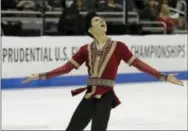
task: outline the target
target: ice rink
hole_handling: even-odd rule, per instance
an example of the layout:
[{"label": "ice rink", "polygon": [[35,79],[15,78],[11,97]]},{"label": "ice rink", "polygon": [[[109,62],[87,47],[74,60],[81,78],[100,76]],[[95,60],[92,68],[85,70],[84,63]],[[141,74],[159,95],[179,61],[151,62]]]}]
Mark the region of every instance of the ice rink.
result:
[{"label": "ice rink", "polygon": [[[115,87],[115,91],[119,98],[122,103],[116,108],[112,110],[111,117],[109,123],[108,130],[140,130],[153,129],[158,130],[162,129],[175,130],[187,130],[187,81],[184,81],[184,87],[178,86],[173,85],[169,83],[161,83],[157,82],[151,83],[126,84],[116,85]],[[2,130],[22,129],[33,130],[37,129],[42,130],[47,129],[60,130],[64,130],[67,126],[69,122],[71,116],[82,97],[83,97],[84,93],[74,97],[71,96],[70,90],[77,87],[69,88],[50,88],[15,90],[2,90]],[[90,124],[85,128],[90,130]]]}]

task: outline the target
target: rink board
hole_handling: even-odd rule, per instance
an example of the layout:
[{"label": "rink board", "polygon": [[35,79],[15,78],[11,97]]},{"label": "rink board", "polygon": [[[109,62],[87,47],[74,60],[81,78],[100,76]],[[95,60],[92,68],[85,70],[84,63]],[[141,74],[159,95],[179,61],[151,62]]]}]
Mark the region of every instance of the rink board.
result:
[{"label": "rink board", "polygon": [[[34,81],[27,84],[22,84],[22,82],[24,79],[25,78],[2,79],[2,89],[8,89],[21,88],[25,88],[27,87],[32,88],[36,88],[40,87],[40,88],[44,87],[44,88],[56,86],[62,87],[63,86],[75,86],[79,85],[82,86],[86,85],[86,81],[88,77],[86,76],[64,76],[60,77],[56,77],[48,80],[44,80]],[[139,73],[135,74],[129,73],[131,74],[118,74],[115,82],[118,83],[128,83],[145,82],[152,82],[156,81],[157,82],[158,80],[154,78],[149,75],[143,73]],[[182,80],[187,80],[188,78],[187,76],[188,72],[179,72],[178,73],[177,77]],[[169,73],[174,73],[174,72],[166,72]]]},{"label": "rink board", "polygon": [[[36,81],[26,84],[21,83],[24,78],[29,75],[33,73],[45,72],[51,70],[64,64],[71,58],[73,54],[77,52],[82,45],[91,43],[91,39],[88,37],[75,36],[77,37],[10,37],[2,37],[2,79],[1,81],[2,89],[19,88],[25,87],[30,88],[40,87],[65,86],[85,85],[87,78],[87,70],[84,64],[77,70],[74,70],[70,73],[63,76],[53,78],[49,80],[41,81]],[[184,80],[188,79],[187,58],[187,35],[171,35],[167,36],[163,35],[139,36],[133,36],[123,35],[121,36],[109,36],[114,40],[118,40],[124,42],[135,55],[142,60],[158,70],[162,72],[171,73],[178,73],[178,78]],[[116,78],[116,83],[144,82],[157,81],[155,78],[139,71],[133,67],[129,67],[128,65],[123,62],[122,61],[118,69],[118,74]]]}]

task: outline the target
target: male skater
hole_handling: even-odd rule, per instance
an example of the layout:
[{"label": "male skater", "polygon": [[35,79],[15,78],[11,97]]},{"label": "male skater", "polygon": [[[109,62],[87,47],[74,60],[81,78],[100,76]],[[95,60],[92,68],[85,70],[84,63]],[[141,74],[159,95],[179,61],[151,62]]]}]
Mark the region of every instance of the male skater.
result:
[{"label": "male skater", "polygon": [[106,33],[107,27],[105,21],[99,17],[93,12],[91,12],[86,15],[86,21],[85,25],[89,35],[93,38],[93,42],[91,44],[87,44],[81,47],[77,53],[65,64],[60,67],[48,72],[44,73],[34,74],[28,77],[24,82],[25,83],[34,80],[42,79],[43,80],[70,72],[73,68],[77,69],[85,62],[88,69],[88,73],[89,77],[87,83],[87,87],[74,90],[72,90],[72,95],[76,95],[84,91],[86,91],[84,96],[74,113],[66,130],[67,131],[83,131],[90,121],[92,119],[91,131],[106,131],[110,115],[111,109],[117,106],[120,102],[116,96],[114,90],[114,80],[116,76],[118,67],[121,60],[122,60],[130,66],[134,66],[136,68],[141,71],[149,74],[161,81],[167,81],[179,85],[183,86],[183,82],[179,80],[171,74],[167,75],[162,73],[151,67],[133,55],[125,44],[119,41],[114,41],[107,37]]}]

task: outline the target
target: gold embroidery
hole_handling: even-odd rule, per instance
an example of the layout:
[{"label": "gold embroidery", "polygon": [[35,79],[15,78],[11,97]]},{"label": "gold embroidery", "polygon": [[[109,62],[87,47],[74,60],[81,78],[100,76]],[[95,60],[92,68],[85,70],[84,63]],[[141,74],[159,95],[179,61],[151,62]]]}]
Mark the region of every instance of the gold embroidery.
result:
[{"label": "gold embroidery", "polygon": [[81,66],[73,59],[72,59],[70,60],[69,60],[72,64],[78,68]]},{"label": "gold embroidery", "polygon": [[[91,45],[88,45],[88,62],[90,69],[90,75],[93,76],[92,67],[93,69],[92,64],[91,61],[92,63],[91,56],[91,52],[92,54],[91,49]],[[85,96],[86,99],[89,99],[95,91],[96,90],[96,86],[92,86],[92,91],[90,93],[86,93]]]},{"label": "gold embroidery", "polygon": [[92,45],[88,45],[88,61],[90,69],[90,73],[92,77],[92,70],[91,57],[91,47],[90,46]]},{"label": "gold embroidery", "polygon": [[[95,59],[94,68],[91,63],[92,61],[91,57],[92,52],[91,50],[92,44],[90,45],[88,45],[88,60],[90,68],[90,71],[91,77],[96,77],[100,78],[101,77],[103,72],[107,65],[116,47],[116,42],[114,42],[111,47],[110,50],[107,55],[106,58],[105,58],[103,63],[101,67],[97,67],[99,66],[99,62],[100,58],[98,55]],[[87,98],[87,99],[91,97],[95,92],[96,90],[96,86],[92,86],[92,91],[90,93],[86,93],[85,98]],[[94,97],[99,98],[101,98],[101,96],[102,95],[98,94]],[[99,71],[98,73],[98,68],[100,68]],[[92,70],[93,68],[93,72]],[[93,58],[94,60],[94,57]]]},{"label": "gold embroidery", "polygon": [[[101,67],[102,66],[104,61],[112,46],[112,44],[110,40],[107,42],[110,44],[106,44],[103,48],[104,48],[103,51],[99,51],[98,54],[100,57],[101,55],[101,60],[99,62],[99,67]],[[98,68],[98,73],[100,70],[100,68]]]},{"label": "gold embroidery", "polygon": [[99,77],[101,77],[103,72],[104,72],[105,67],[106,69],[107,64],[109,61],[116,47],[116,43],[115,41],[112,45],[112,46],[108,54],[107,55],[107,56],[104,61],[99,71],[98,76]]},{"label": "gold embroidery", "polygon": [[132,56],[127,63],[128,63],[129,66],[131,66],[131,65],[136,58],[136,56]]},{"label": "gold embroidery", "polygon": [[95,60],[93,72],[93,77],[97,77],[98,75],[98,69],[100,57],[98,55]]}]

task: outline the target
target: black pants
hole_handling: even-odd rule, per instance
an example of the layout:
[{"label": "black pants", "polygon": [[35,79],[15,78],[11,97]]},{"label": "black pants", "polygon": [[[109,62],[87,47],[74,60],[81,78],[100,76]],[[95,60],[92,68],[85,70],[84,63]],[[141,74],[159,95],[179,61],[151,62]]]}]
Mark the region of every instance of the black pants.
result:
[{"label": "black pants", "polygon": [[91,129],[91,131],[106,131],[112,107],[113,97],[113,93],[111,92],[109,92],[105,94],[99,99],[93,98],[87,99],[83,98],[82,100],[75,111],[67,128],[66,131],[83,131],[90,121],[91,120],[92,120]]}]

